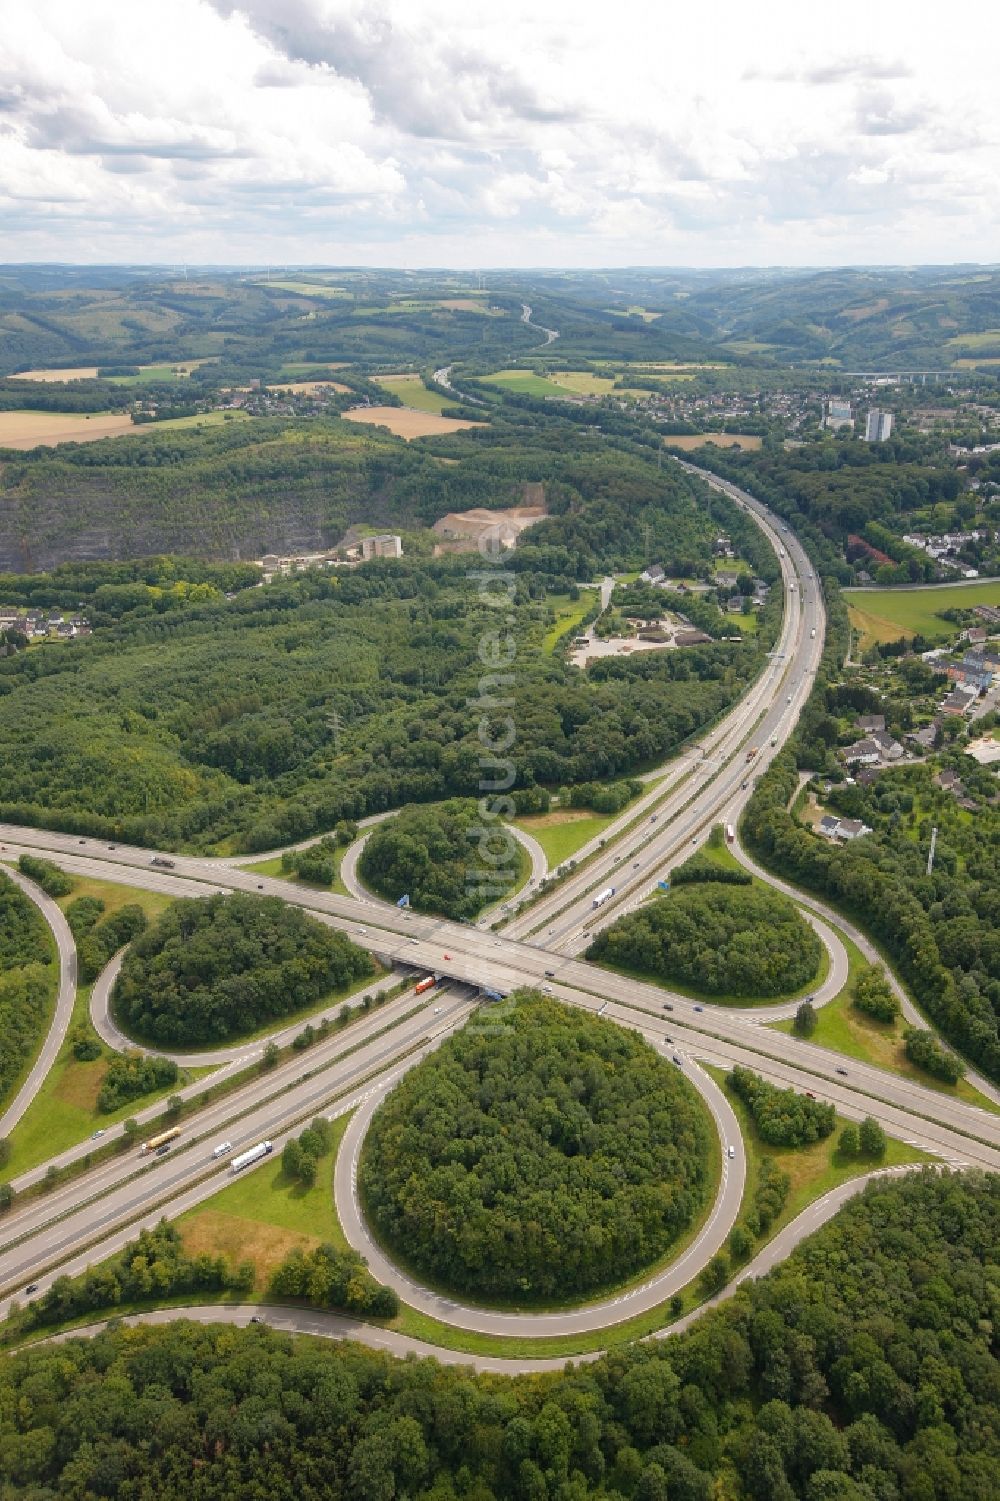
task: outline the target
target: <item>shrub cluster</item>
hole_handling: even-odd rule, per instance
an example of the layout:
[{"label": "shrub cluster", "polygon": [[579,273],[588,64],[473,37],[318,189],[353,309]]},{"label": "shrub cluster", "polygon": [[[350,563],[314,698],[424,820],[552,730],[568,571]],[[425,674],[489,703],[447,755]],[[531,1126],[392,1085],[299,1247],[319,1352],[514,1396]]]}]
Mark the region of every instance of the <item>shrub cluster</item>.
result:
[{"label": "shrub cluster", "polygon": [[882,1022],[893,1022],[900,1012],[899,1002],[889,983],[883,965],[868,965],[860,971],[855,983],[852,996],[852,1003],[856,1008]]},{"label": "shrub cluster", "polygon": [[113,1055],[109,1063],[97,1099],[98,1110],[109,1114],[132,1100],[167,1087],[176,1082],[179,1072],[177,1064],[171,1059],[134,1052]]},{"label": "shrub cluster", "polygon": [[737,1066],[727,1076],[727,1084],[747,1105],[761,1138],[770,1145],[794,1147],[815,1142],[829,1136],[834,1127],[836,1115],[833,1105],[807,1097],[791,1088],[783,1089],[769,1083],[760,1076],[745,1067]]},{"label": "shrub cluster", "polygon": [[32,880],[49,896],[54,899],[68,895],[75,888],[75,881],[64,871],[52,862],[39,857],[23,854],[18,858],[18,867],[22,874]]},{"label": "shrub cluster", "polygon": [[50,1289],[26,1307],[23,1317],[28,1327],[59,1324],[93,1310],[112,1308],[122,1303],[156,1301],[177,1293],[200,1293],[229,1289],[246,1292],[252,1288],[255,1274],[254,1263],[245,1261],[235,1268],[225,1258],[206,1255],[189,1258],[184,1255],[180,1231],[163,1219],[154,1229],[144,1230],[111,1261],[94,1267],[78,1277],[61,1276],[54,1281]]},{"label": "shrub cluster", "polygon": [[375,1319],[391,1319],[399,1312],[399,1299],[392,1289],[375,1281],[361,1257],[353,1251],[343,1252],[325,1244],[307,1252],[300,1248],[293,1250],[273,1273],[269,1285],[269,1291],[276,1296],[302,1298],[318,1308],[334,1308]]},{"label": "shrub cluster", "polygon": [[912,1027],[905,1030],[904,1037],[905,1053],[909,1060],[935,1077],[949,1084],[955,1084],[965,1073],[964,1065],[958,1057],[944,1048],[929,1030]]}]

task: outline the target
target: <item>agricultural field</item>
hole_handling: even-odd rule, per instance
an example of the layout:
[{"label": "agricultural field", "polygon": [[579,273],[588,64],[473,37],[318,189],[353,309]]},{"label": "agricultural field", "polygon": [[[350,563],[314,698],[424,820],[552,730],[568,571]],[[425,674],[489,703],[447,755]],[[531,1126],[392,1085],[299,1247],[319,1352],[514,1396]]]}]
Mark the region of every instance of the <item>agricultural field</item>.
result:
[{"label": "agricultural field", "polygon": [[269,279],[266,284],[271,288],[282,290],[302,295],[337,298],[346,298],[353,295],[343,287],[305,281]]},{"label": "agricultural field", "polygon": [[271,392],[280,392],[295,395],[312,395],[319,391],[333,391],[339,393],[345,393],[352,389],[342,383],[331,380],[317,379],[319,380],[301,380],[269,385],[267,389]]},{"label": "agricultural field", "polygon": [[530,370],[508,369],[483,378],[484,382],[513,392],[544,398],[564,398],[568,395],[598,397],[614,393],[618,395],[644,399],[654,394],[647,390],[635,388],[616,389],[616,378],[613,374],[604,375],[586,371],[574,371],[548,370],[544,376]]},{"label": "agricultural field", "polygon": [[762,437],[755,435],[720,433],[710,433],[706,434],[671,435],[664,440],[670,446],[689,451],[711,444],[722,448],[739,447],[745,451],[755,451],[761,449]]},{"label": "agricultural field", "polygon": [[0,412],[0,448],[29,450],[39,446],[53,446],[67,442],[88,442],[137,431],[129,414],[103,412],[90,414],[22,410]]},{"label": "agricultural field", "polygon": [[97,377],[97,365],[66,368],[45,368],[19,372],[10,377],[19,380],[25,380],[46,383],[56,383],[87,379],[93,379]]},{"label": "agricultural field", "polygon": [[608,308],[603,311],[619,317],[639,317],[646,323],[652,322],[663,316],[661,311],[651,311],[639,305],[632,305],[624,309]]},{"label": "agricultural field", "polygon": [[278,372],[277,381],[290,381],[307,380],[314,381],[318,378],[318,372],[348,368],[348,362],[342,361],[304,363],[291,362],[282,364]]},{"label": "agricultural field", "polygon": [[447,398],[440,393],[427,388],[418,374],[404,374],[379,377],[375,383],[400,399],[409,408],[440,415],[446,406],[455,404],[456,398]]},{"label": "agricultural field", "polygon": [[418,437],[447,435],[465,428],[485,426],[480,422],[447,418],[432,412],[386,406],[382,407],[354,408],[342,414],[345,420],[372,425],[386,426],[392,433],[409,441]]},{"label": "agricultural field", "polygon": [[483,382],[511,392],[542,398],[564,396],[564,389],[551,380],[537,374],[532,370],[504,369],[482,378]]},{"label": "agricultural field", "polygon": [[955,585],[930,586],[926,588],[848,589],[844,591],[852,627],[859,633],[862,650],[874,643],[894,640],[919,634],[932,641],[942,641],[956,634],[956,626],[940,616],[944,609],[963,609],[982,604],[1000,605],[1000,580]]}]

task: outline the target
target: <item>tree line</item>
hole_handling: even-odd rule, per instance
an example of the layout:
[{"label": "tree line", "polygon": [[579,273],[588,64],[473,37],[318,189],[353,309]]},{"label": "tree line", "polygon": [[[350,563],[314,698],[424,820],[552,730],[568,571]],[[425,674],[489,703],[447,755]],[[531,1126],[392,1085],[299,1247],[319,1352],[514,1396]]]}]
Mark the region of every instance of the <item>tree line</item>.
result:
[{"label": "tree line", "polygon": [[5,1102],[40,1041],[58,983],[55,949],[47,926],[35,905],[8,876],[0,872],[0,1106]]}]

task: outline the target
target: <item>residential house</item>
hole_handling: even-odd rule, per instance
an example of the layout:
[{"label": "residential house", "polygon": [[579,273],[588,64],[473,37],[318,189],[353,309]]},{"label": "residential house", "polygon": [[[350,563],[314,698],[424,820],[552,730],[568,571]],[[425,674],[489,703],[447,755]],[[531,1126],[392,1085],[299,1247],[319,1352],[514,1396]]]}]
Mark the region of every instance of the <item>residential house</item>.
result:
[{"label": "residential house", "polygon": [[943,790],[951,792],[961,797],[964,793],[964,785],[956,771],[949,769],[944,769],[934,779],[937,786]]},{"label": "residential house", "polygon": [[874,766],[879,764],[881,760],[881,755],[879,747],[873,739],[865,738],[844,749],[842,755],[845,762],[849,765]]},{"label": "residential house", "polygon": [[674,644],[679,647],[687,647],[699,644],[711,644],[712,638],[703,631],[695,629],[678,631],[674,637]]},{"label": "residential house", "polygon": [[879,749],[881,759],[888,762],[895,762],[904,756],[904,747],[884,730],[874,730],[869,738]]},{"label": "residential house", "polygon": [[864,824],[861,820],[848,819],[839,821],[837,834],[840,838],[848,841],[858,838],[873,832],[872,828]]},{"label": "residential house", "polygon": [[868,735],[875,731],[884,732],[886,727],[886,720],[884,715],[860,715],[855,720],[855,726]]},{"label": "residential house", "polygon": [[975,703],[978,697],[978,692],[974,689],[962,687],[956,687],[943,701],[940,707],[943,713],[954,716],[960,716],[966,714]]},{"label": "residential house", "polygon": [[841,819],[832,815],[824,815],[816,827],[816,832],[825,837],[833,839],[837,838],[848,841],[873,832],[871,828],[859,820],[849,819]]},{"label": "residential house", "polygon": [[938,726],[933,723],[911,733],[906,737],[924,750],[933,750],[937,735]]},{"label": "residential house", "polygon": [[646,568],[641,575],[641,580],[648,583],[658,583],[664,579],[664,570],[662,566],[658,564],[653,564]]}]

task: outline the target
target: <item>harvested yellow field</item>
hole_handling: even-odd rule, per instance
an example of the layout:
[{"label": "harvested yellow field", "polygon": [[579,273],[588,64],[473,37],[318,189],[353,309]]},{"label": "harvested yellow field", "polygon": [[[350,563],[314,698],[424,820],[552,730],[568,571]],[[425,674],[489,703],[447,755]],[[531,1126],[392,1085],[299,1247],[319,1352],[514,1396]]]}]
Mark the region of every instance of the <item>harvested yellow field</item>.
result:
[{"label": "harvested yellow field", "polygon": [[484,313],[486,309],[483,301],[469,298],[440,299],[437,305],[443,309],[461,311],[468,311],[480,313]]},{"label": "harvested yellow field", "polygon": [[343,413],[344,419],[367,424],[385,426],[394,434],[408,440],[424,436],[450,434],[462,429],[486,425],[480,422],[447,418],[436,414],[405,407],[386,407],[358,407]]},{"label": "harvested yellow field", "polygon": [[119,413],[100,413],[90,414],[26,411],[0,412],[0,448],[29,449],[40,445],[51,446],[66,442],[85,442],[136,431],[131,416]]},{"label": "harvested yellow field", "polygon": [[718,433],[709,434],[681,435],[672,435],[663,440],[670,446],[686,450],[693,450],[711,443],[719,447],[738,447],[748,451],[761,449],[762,441],[761,436]]},{"label": "harvested yellow field", "polygon": [[40,369],[18,373],[14,378],[21,380],[28,380],[40,382],[58,382],[96,378],[98,367],[94,366],[59,369]]},{"label": "harvested yellow field", "polygon": [[318,391],[332,391],[340,393],[348,392],[350,388],[342,383],[330,380],[321,380],[307,381],[282,382],[268,386],[269,391],[289,393],[295,395],[300,394],[311,395]]}]

